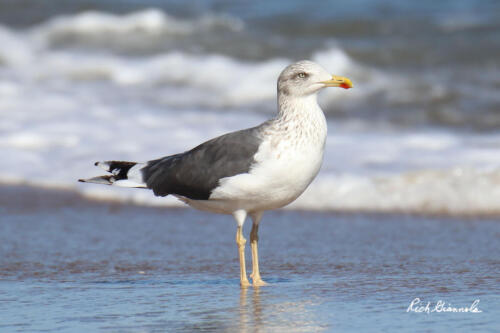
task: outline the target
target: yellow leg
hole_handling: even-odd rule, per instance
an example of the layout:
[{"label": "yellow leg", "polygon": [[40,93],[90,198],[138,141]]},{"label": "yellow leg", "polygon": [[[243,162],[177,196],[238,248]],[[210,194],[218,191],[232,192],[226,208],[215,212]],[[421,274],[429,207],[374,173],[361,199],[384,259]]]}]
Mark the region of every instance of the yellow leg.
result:
[{"label": "yellow leg", "polygon": [[238,246],[239,257],[240,265],[240,285],[245,288],[249,286],[250,286],[250,284],[248,280],[246,275],[245,256],[245,248],[246,240],[243,236],[242,230],[242,226],[238,226],[236,236],[236,242]]},{"label": "yellow leg", "polygon": [[259,222],[262,214],[257,214],[259,215],[252,216],[254,221],[251,232],[250,236],[252,256],[252,273],[250,276],[252,279],[253,287],[257,287],[266,285],[267,283],[262,280],[260,275],[258,257],[258,232]]}]

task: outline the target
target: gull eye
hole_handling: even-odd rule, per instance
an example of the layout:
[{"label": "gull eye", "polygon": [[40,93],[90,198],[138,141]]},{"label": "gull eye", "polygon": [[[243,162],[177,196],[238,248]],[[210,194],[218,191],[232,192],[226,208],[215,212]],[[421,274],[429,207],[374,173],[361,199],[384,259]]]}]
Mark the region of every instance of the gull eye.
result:
[{"label": "gull eye", "polygon": [[308,75],[306,73],[302,72],[300,74],[299,72],[297,76],[300,78],[306,78]]}]

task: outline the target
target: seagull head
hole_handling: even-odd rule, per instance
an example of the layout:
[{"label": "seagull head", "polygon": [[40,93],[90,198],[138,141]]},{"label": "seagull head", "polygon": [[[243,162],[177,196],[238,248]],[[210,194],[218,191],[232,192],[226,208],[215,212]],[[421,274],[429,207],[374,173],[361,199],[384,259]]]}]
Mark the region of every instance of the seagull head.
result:
[{"label": "seagull head", "polygon": [[339,87],[348,89],[353,87],[352,82],[347,78],[330,74],[321,66],[309,60],[303,60],[288,66],[283,70],[278,79],[278,94],[291,95],[298,97],[314,94],[323,88],[328,87]]}]

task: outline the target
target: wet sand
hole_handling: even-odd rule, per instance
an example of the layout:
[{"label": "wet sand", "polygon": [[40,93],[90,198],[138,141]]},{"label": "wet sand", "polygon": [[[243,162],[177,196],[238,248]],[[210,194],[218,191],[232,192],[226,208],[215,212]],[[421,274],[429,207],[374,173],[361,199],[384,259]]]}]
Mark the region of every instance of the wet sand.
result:
[{"label": "wet sand", "polygon": [[[18,186],[1,186],[0,194],[0,332],[72,332],[105,331],[110,332],[219,331],[295,331],[299,332],[328,331],[368,332],[373,331],[497,331],[500,326],[500,259],[498,253],[500,234],[500,217],[480,218],[423,217],[403,215],[326,213],[295,211],[278,211],[265,214],[260,230],[261,274],[271,285],[257,289],[240,290],[238,283],[239,268],[234,237],[236,227],[231,217],[204,213],[182,208],[155,208],[85,200],[75,193]],[[469,308],[476,299],[480,313],[449,313],[432,311],[441,299],[450,308]],[[430,301],[430,313],[407,312],[411,301],[418,297],[423,305]],[[247,236],[251,225],[247,223],[244,230]],[[250,252],[247,248],[247,260],[250,265]]]}]

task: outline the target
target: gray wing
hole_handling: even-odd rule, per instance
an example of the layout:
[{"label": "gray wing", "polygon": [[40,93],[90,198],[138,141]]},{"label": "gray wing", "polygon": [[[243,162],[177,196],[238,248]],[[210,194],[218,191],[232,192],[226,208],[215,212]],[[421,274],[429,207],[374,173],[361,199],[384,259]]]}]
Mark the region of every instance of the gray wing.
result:
[{"label": "gray wing", "polygon": [[175,194],[197,200],[207,200],[212,192],[219,184],[219,179],[248,172],[254,162],[254,157],[262,140],[260,136],[260,126],[226,134],[206,142],[189,151],[179,154],[169,156],[148,162],[142,170],[144,179],[148,188],[152,189],[157,196],[165,196],[169,194]]}]

